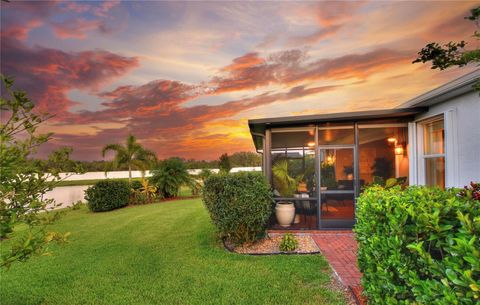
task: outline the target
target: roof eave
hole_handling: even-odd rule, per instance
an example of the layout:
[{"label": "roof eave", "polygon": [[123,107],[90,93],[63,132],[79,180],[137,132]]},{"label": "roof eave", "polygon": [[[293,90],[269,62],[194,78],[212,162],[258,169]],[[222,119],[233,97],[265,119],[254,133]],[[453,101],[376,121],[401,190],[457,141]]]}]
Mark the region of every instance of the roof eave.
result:
[{"label": "roof eave", "polygon": [[443,85],[425,93],[414,98],[398,106],[398,108],[419,107],[426,107],[434,105],[445,101],[474,90],[473,86],[480,78],[480,68],[473,71],[447,83]]}]

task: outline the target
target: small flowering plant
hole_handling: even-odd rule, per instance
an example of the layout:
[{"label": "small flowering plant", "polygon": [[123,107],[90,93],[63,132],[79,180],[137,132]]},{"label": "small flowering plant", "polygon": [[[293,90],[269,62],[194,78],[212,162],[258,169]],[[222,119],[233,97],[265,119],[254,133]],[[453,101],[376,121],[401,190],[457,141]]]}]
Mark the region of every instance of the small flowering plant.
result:
[{"label": "small flowering plant", "polygon": [[467,199],[471,199],[475,200],[480,201],[480,183],[477,183],[471,182],[469,186],[466,186],[457,194],[461,197],[463,197]]}]

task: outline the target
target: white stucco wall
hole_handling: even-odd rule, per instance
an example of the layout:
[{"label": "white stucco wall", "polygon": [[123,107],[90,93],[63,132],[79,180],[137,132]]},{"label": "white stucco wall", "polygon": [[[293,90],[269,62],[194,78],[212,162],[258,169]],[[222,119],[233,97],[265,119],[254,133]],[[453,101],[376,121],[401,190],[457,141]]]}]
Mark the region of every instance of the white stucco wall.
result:
[{"label": "white stucco wall", "polygon": [[[45,194],[45,199],[54,199],[57,204],[63,204],[58,208],[65,208],[79,201],[85,201],[84,196],[84,191],[91,185],[81,185],[79,186],[65,186],[57,187]],[[104,172],[89,172],[82,174],[61,173],[60,176],[68,181],[101,179],[122,178],[128,178],[128,171],[111,171],[106,173]],[[261,167],[239,167],[235,168],[232,168],[231,172],[248,171],[261,171]],[[203,169],[189,169],[188,172],[192,175],[198,175]],[[141,171],[132,171],[132,177],[136,178],[141,177]],[[218,173],[220,169],[210,169],[211,172]],[[151,174],[148,170],[144,175],[150,178]]]},{"label": "white stucco wall", "polygon": [[[68,181],[88,180],[105,179],[124,178],[128,178],[129,172],[127,171],[111,171],[105,172],[89,172],[81,174],[64,173],[60,173],[60,177]],[[203,169],[188,169],[188,173],[191,175],[198,175]],[[134,170],[136,171],[132,171],[132,178],[138,178],[142,177],[141,171]],[[244,167],[246,168],[238,168],[244,171],[255,171],[255,168]],[[145,177],[149,177],[152,175],[149,170],[145,172]],[[220,169],[210,169],[210,171],[214,173],[218,173]]]},{"label": "white stucco wall", "polygon": [[432,106],[431,105],[428,112],[416,117],[416,122],[438,115],[443,114],[445,119],[446,151],[446,187],[462,187],[471,181],[480,182],[480,97],[478,92],[470,92]]},{"label": "white stucco wall", "polygon": [[[100,172],[88,172],[81,174],[64,173],[60,173],[60,177],[68,181],[84,180],[105,179],[124,178],[128,178],[129,172],[127,171],[110,171],[106,172],[102,171]],[[142,177],[141,171],[132,171],[132,178],[138,178]],[[145,177],[151,176],[150,171],[145,171]]]}]

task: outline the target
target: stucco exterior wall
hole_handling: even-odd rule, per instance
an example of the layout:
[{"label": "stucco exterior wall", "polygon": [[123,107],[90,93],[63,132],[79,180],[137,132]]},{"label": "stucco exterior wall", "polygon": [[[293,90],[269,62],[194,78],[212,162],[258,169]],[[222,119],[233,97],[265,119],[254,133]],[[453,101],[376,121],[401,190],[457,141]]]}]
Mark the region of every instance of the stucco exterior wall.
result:
[{"label": "stucco exterior wall", "polygon": [[[430,106],[429,111],[416,117],[416,122],[435,116],[443,114],[445,121],[446,163],[446,187],[462,187],[472,181],[480,182],[480,97],[479,92],[471,92],[458,96],[441,103]],[[419,185],[423,181],[419,178]],[[418,146],[423,143],[417,143]]]}]

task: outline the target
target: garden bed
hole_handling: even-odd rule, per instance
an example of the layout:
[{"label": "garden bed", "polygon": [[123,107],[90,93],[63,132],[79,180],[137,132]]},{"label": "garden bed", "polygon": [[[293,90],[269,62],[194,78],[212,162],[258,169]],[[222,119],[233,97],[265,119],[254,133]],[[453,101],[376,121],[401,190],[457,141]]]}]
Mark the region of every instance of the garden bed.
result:
[{"label": "garden bed", "polygon": [[284,252],[280,251],[279,246],[281,241],[284,234],[278,233],[269,233],[266,238],[260,240],[254,243],[246,244],[236,247],[227,241],[223,242],[228,251],[242,254],[255,255],[265,255],[288,254],[316,254],[320,253],[319,248],[309,234],[305,234],[299,233],[294,235],[298,242],[298,248],[294,251],[288,252]]}]

